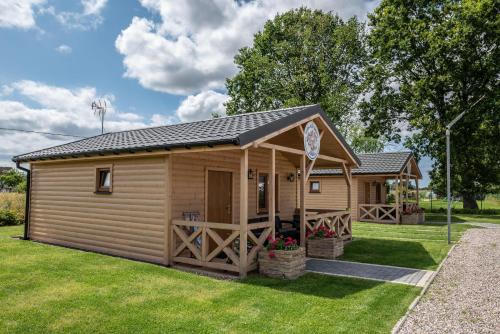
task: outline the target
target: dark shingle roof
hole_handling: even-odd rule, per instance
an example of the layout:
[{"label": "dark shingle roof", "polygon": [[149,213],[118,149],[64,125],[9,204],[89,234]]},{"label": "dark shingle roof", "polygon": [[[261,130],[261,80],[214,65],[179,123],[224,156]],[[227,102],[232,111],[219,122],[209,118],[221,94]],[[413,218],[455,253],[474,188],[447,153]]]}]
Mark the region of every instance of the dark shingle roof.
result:
[{"label": "dark shingle roof", "polygon": [[353,158],[358,159],[326,116],[319,105],[310,105],[269,111],[242,114],[201,121],[149,128],[110,133],[88,138],[65,144],[21,155],[15,156],[12,161],[17,162],[51,158],[99,154],[106,154],[131,151],[149,150],[211,145],[233,144],[242,146],[270,133],[274,132],[309,116],[320,113],[332,128],[346,147]]},{"label": "dark shingle roof", "polygon": [[[406,152],[389,152],[365,154],[359,154],[357,155],[361,162],[361,166],[352,170],[352,175],[375,174],[396,174],[400,173],[413,153],[405,151]],[[316,176],[329,175],[341,175],[342,171],[339,169],[319,169],[314,171],[310,174]]]}]

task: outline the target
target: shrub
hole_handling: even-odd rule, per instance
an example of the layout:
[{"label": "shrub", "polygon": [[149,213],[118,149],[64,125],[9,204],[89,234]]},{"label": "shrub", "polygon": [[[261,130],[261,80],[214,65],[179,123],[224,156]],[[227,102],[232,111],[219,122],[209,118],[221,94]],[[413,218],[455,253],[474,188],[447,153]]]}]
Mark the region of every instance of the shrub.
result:
[{"label": "shrub", "polygon": [[[24,220],[25,200],[25,195],[20,193],[0,193],[0,225],[11,225],[22,224]],[[14,216],[17,223],[13,224],[12,222],[13,218]],[[8,224],[5,222],[9,222]]]},{"label": "shrub", "polygon": [[0,226],[6,226],[19,225],[23,223],[23,220],[15,211],[2,209],[1,211],[0,209]]}]

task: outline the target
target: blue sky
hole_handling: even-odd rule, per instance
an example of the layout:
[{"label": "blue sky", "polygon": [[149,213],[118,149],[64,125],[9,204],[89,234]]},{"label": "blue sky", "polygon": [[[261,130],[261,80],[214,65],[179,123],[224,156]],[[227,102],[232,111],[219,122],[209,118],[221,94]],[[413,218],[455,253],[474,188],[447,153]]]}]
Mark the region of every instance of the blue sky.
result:
[{"label": "blue sky", "polygon": [[[250,1],[239,3],[229,0],[193,0],[189,1],[149,0],[3,0],[0,4],[0,106],[0,127],[87,136],[99,134],[99,123],[90,110],[90,103],[99,98],[107,101],[110,106],[106,122],[106,131],[113,131],[208,118],[214,112],[224,113],[223,102],[227,99],[223,81],[237,72],[232,60],[238,49],[251,43],[253,34],[261,29],[264,22],[281,12],[304,5],[324,10],[333,10],[345,18],[355,15],[362,19],[377,6],[379,0],[287,0]],[[67,142],[72,138],[0,130],[0,165],[10,164],[10,159],[13,155]],[[430,161],[425,160],[422,164],[426,170]]]}]

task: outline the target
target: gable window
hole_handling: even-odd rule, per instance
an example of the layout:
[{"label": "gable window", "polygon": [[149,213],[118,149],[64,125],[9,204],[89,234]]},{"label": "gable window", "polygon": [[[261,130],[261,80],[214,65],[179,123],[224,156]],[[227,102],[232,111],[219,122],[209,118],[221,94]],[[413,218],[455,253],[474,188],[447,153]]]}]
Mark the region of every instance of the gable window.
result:
[{"label": "gable window", "polygon": [[96,169],[96,188],[95,192],[98,193],[111,193],[112,191],[112,174],[111,167],[100,167]]},{"label": "gable window", "polygon": [[319,193],[321,192],[320,181],[310,181],[310,185],[309,192],[312,193]]},{"label": "gable window", "polygon": [[[257,188],[257,213],[267,213],[269,208],[269,173],[258,173]],[[279,213],[279,176],[277,173],[275,176],[275,211]]]}]

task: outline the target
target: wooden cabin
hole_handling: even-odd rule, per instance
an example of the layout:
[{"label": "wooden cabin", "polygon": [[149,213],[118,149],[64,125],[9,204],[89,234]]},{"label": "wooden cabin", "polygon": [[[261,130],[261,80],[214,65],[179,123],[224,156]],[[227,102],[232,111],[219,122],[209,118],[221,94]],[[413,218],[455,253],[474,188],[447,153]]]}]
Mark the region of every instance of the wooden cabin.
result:
[{"label": "wooden cabin", "polygon": [[[402,211],[407,207],[419,205],[419,186],[418,182],[422,175],[415,158],[411,152],[383,152],[385,153],[362,154],[357,155],[361,162],[361,167],[352,170],[352,219],[362,221],[384,223],[399,223]],[[344,199],[347,188],[342,176],[342,170],[338,169],[317,169],[312,172],[307,184],[306,207],[327,207],[337,209],[347,208]],[[395,201],[388,203],[388,187]],[[409,186],[412,179],[415,183],[414,192],[409,191]]]},{"label": "wooden cabin", "polygon": [[[346,240],[352,239],[350,207],[352,182],[350,171],[361,163],[318,104],[307,106],[238,115],[203,121],[105,134],[14,157],[16,164],[29,164],[30,171],[29,211],[26,224],[25,238],[47,243],[72,247],[167,265],[181,264],[234,272],[242,276],[257,268],[257,253],[269,235],[294,234],[304,246],[306,231],[322,225],[333,229]],[[307,181],[313,168],[338,168],[346,185],[343,195],[345,205],[339,210],[325,202],[318,211],[312,206],[307,207],[305,199]],[[316,127],[318,144],[315,159],[306,158],[304,131],[308,126]]]}]

